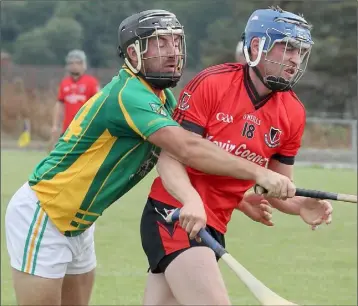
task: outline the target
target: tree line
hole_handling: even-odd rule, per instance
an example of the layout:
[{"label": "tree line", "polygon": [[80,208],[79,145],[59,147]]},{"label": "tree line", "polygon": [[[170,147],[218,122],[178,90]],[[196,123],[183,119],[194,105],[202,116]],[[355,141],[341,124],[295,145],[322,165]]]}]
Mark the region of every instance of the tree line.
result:
[{"label": "tree line", "polygon": [[115,1],[7,1],[1,3],[1,27],[2,49],[10,53],[17,64],[43,65],[56,64],[63,65],[65,56],[70,49],[80,48],[86,51],[91,67],[108,67],[119,66],[116,50],[118,26],[125,17],[139,11],[154,8],[165,9],[175,13],[185,29],[187,45],[187,68],[196,71],[215,64],[234,61],[235,49],[243,31],[248,18],[255,9],[266,8],[271,5],[278,5],[283,9],[302,14],[313,26],[312,35],[315,43],[309,60],[308,73],[297,87],[297,92],[311,111],[323,111],[345,113],[357,115],[356,99],[357,69],[357,2],[353,0],[339,1],[332,0],[318,1],[272,1],[260,0],[252,1],[222,0],[194,0],[186,1],[156,0],[148,1],[144,0]]}]

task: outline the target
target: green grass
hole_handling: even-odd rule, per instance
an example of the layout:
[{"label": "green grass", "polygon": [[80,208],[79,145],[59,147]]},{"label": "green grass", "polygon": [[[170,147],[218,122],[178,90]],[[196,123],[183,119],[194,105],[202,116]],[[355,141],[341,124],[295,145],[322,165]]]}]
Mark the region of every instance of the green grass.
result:
[{"label": "green grass", "polygon": [[[234,213],[227,236],[227,248],[235,258],[260,280],[279,295],[304,305],[356,305],[357,295],[357,208],[355,204],[335,202],[333,223],[329,226],[322,226],[314,232],[296,216],[288,216],[275,211],[274,215],[275,227],[269,228],[253,222],[238,212]],[[96,282],[91,302],[94,305],[140,305],[146,277],[147,262],[141,247],[139,232],[139,220],[154,173],[107,210],[97,223],[96,242],[98,265]],[[30,152],[4,151],[1,157],[2,166],[1,211],[1,248],[2,252],[1,265],[1,305],[16,305],[12,288],[10,271],[4,236],[3,221],[6,206],[11,196],[25,181],[35,165],[45,154],[40,152]],[[314,168],[296,168],[296,186],[324,190],[357,194],[357,175],[355,171],[334,169],[330,170]],[[236,305],[257,305],[257,301],[222,261],[220,265],[230,293],[232,303]]]}]

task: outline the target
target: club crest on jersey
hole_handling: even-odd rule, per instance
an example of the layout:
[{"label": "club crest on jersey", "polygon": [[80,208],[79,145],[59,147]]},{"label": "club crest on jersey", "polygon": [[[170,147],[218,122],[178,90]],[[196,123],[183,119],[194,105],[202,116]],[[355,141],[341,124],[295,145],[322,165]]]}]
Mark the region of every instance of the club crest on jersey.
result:
[{"label": "club crest on jersey", "polygon": [[184,111],[188,109],[189,109],[190,105],[189,104],[189,100],[191,96],[192,95],[190,95],[186,92],[184,92],[178,104],[178,109],[182,110],[183,111]]},{"label": "club crest on jersey", "polygon": [[149,104],[153,111],[157,113],[162,115],[163,116],[167,117],[167,114],[165,110],[164,110],[162,105],[159,105],[153,102],[154,103],[149,103]]},{"label": "club crest on jersey", "polygon": [[265,133],[264,137],[265,139],[265,143],[266,143],[268,147],[272,148],[276,147],[280,145],[280,139],[282,132],[280,129],[276,128],[275,128],[271,126],[269,133]]}]

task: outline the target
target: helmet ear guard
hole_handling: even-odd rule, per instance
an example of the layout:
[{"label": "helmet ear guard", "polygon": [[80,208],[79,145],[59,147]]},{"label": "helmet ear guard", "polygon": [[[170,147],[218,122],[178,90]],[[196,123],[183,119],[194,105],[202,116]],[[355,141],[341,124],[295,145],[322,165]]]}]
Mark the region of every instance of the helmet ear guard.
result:
[{"label": "helmet ear guard", "polygon": [[249,66],[254,67],[260,62],[262,54],[266,40],[266,37],[264,36],[260,38],[259,39],[259,50],[258,55],[255,61],[251,61],[250,56],[248,49],[248,47],[246,44],[243,48],[245,58]]},{"label": "helmet ear guard", "polygon": [[133,73],[138,74],[141,69],[142,63],[141,57],[140,44],[138,40],[135,41],[135,42],[127,47],[127,49],[131,47],[136,51],[137,59],[137,67],[134,68],[127,56],[124,57],[124,62]]}]

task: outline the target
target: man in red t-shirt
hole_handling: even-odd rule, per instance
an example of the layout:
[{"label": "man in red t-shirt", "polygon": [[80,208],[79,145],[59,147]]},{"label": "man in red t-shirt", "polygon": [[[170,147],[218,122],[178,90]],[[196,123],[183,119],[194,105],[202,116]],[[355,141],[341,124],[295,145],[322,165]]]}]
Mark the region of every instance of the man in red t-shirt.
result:
[{"label": "man in red t-shirt", "polygon": [[100,88],[99,82],[95,77],[85,73],[87,68],[87,62],[85,53],[81,50],[71,50],[66,57],[66,70],[68,74],[60,83],[58,91],[58,98],[54,109],[52,131],[50,146],[51,150],[60,135],[64,133],[76,114],[85,102],[98,92]]},{"label": "man in red t-shirt", "polygon": [[[247,65],[237,63],[217,65],[204,70],[191,80],[182,91],[174,117],[185,128],[195,133],[234,155],[240,157],[284,175],[293,180],[293,168],[295,157],[300,147],[305,124],[305,111],[304,107],[292,89],[304,72],[310,51],[313,44],[310,33],[310,26],[302,16],[283,11],[279,7],[254,11],[247,24],[244,35],[244,53]],[[157,167],[160,177],[156,178],[152,186],[141,220],[141,236],[143,248],[147,256],[150,268],[144,299],[144,305],[160,305],[172,303],[186,305],[229,305],[230,301],[213,251],[194,238],[199,230],[205,227],[218,242],[225,246],[224,238],[233,210],[247,203],[259,203],[265,198],[248,193],[256,182],[215,175],[209,175],[189,167],[185,167],[165,152],[161,152]],[[267,199],[272,206],[287,214],[300,215],[303,220],[314,228],[319,224],[331,222],[332,207],[329,202],[309,198],[293,197],[285,201],[271,198]],[[181,208],[180,221],[173,224],[166,224],[164,219],[174,208]]]}]

